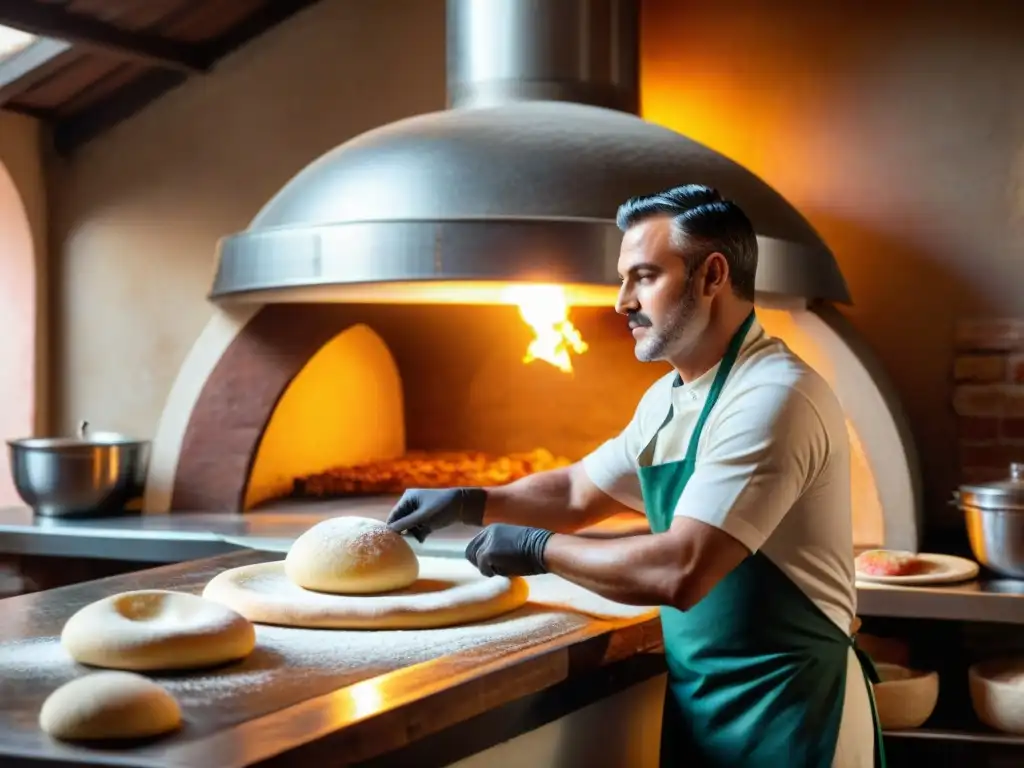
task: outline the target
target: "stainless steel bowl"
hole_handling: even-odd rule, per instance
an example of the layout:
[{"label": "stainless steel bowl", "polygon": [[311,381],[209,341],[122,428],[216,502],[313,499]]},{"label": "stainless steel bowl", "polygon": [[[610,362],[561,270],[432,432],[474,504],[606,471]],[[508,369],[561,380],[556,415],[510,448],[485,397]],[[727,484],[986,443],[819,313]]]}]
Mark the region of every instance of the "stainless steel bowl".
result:
[{"label": "stainless steel bowl", "polygon": [[124,512],[127,506],[142,497],[149,460],[150,442],[110,432],[89,432],[84,421],[77,437],[27,438],[8,441],[11,470],[15,487],[22,499],[39,515],[58,517],[79,517],[112,515]]},{"label": "stainless steel bowl", "polygon": [[961,486],[955,497],[955,503],[964,514],[970,546],[975,558],[984,566],[1001,575],[1017,579],[1024,579],[1024,464],[1013,463],[1010,467],[1010,478],[993,483]]}]

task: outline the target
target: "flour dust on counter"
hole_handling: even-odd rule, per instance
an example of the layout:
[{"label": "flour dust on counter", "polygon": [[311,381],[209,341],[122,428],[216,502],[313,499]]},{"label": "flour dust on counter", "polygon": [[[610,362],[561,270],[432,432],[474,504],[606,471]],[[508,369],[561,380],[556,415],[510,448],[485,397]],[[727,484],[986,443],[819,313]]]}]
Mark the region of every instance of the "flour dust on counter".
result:
[{"label": "flour dust on counter", "polygon": [[53,683],[58,684],[69,678],[68,672],[73,668],[87,669],[75,664],[60,643],[59,637],[39,637],[30,639],[0,644],[0,708],[8,697],[9,686],[20,680],[32,680],[48,684]]},{"label": "flour dust on counter", "polygon": [[[175,697],[183,709],[184,727],[169,740],[188,739],[238,724],[300,702],[387,673],[424,662],[445,659],[445,673],[474,667],[474,651],[513,653],[563,636],[586,626],[591,620],[578,614],[527,606],[488,622],[440,629],[357,631],[303,629],[257,624],[257,647],[245,660],[217,669],[191,673],[147,674]],[[57,635],[30,640],[0,644],[0,729],[35,729],[35,718],[25,718],[26,711],[36,712],[49,694],[59,686],[92,671],[74,661],[61,646]]]}]

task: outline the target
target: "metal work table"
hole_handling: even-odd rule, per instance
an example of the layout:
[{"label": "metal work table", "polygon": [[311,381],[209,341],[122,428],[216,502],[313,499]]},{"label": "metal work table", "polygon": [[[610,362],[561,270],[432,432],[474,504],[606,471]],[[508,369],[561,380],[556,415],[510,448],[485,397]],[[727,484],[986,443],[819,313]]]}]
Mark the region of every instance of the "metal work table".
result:
[{"label": "metal work table", "polygon": [[[254,511],[243,514],[189,512],[155,515],[140,515],[84,520],[35,518],[28,508],[0,508],[0,554],[67,556],[162,563],[180,562],[250,549],[284,553],[293,539],[321,519],[337,514],[351,514],[384,519],[395,499],[381,497],[341,502],[302,502],[289,507],[281,504],[272,511]],[[1024,625],[1024,581],[985,577],[962,584],[930,587],[898,587],[862,584],[858,588],[858,613],[862,616],[991,622]],[[462,552],[473,530],[464,526],[455,526],[438,532],[423,543],[410,542],[420,555],[456,555]],[[641,522],[622,518],[589,530],[586,535],[597,536],[640,530]]]},{"label": "metal work table", "polygon": [[189,766],[193,768],[326,762],[363,765],[402,764],[402,750],[418,748],[416,765],[444,765],[532,729],[664,672],[658,619],[603,621],[576,617],[560,631],[537,632],[516,643],[487,642],[414,664],[382,654],[372,664],[355,666],[311,662],[296,664],[259,644],[251,656],[221,674],[259,676],[260,683],[234,688],[239,693],[230,699],[216,698],[228,682],[189,683],[182,705],[186,726],[164,739],[130,748],[78,747],[50,740],[37,727],[38,710],[47,695],[67,678],[82,674],[86,668],[74,666],[56,643],[64,622],[78,608],[102,597],[131,589],[171,589],[198,593],[214,574],[228,568],[269,559],[267,552],[241,552],[10,598],[0,603],[5,622],[0,629],[0,655],[12,673],[0,681],[0,762],[19,759],[41,765]]},{"label": "metal work table", "polygon": [[[28,683],[0,695],[0,759],[17,755],[49,765],[93,762],[151,766],[171,764],[241,766],[257,761],[317,759],[343,748],[356,764],[391,765],[405,750],[422,749],[426,738],[439,766],[506,740],[662,672],[660,624],[658,620],[637,623],[588,621],[585,626],[515,651],[482,648],[410,667],[372,671],[377,704],[371,712],[359,697],[360,679],[338,678],[325,690],[322,677],[311,685],[262,688],[239,712],[211,714],[202,725],[117,761],[53,744],[34,729],[35,716],[46,692]],[[8,629],[0,629],[0,642],[56,635],[70,612],[99,597],[126,589],[161,587],[198,592],[214,573],[226,567],[281,557],[296,536],[325,517],[341,513],[382,518],[393,503],[390,498],[243,514],[181,513],[74,521],[36,518],[26,509],[0,510],[0,553],[136,559],[180,564],[8,599],[2,603]],[[1024,625],[1024,582],[984,578],[958,585],[926,587],[859,586],[859,616],[928,619]],[[988,731],[935,727],[887,733],[887,738],[1019,746],[1022,738]],[[424,554],[461,554],[472,529],[450,528],[415,546]],[[638,520],[613,520],[586,533],[603,536],[642,530]]]}]

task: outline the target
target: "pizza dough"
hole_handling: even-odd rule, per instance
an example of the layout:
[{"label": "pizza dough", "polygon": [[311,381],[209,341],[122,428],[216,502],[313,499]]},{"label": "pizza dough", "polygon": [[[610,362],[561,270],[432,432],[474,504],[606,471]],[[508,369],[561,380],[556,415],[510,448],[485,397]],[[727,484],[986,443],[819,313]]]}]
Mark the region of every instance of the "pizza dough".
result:
[{"label": "pizza dough", "polygon": [[127,670],[167,670],[204,668],[243,658],[251,654],[256,642],[254,627],[248,620],[223,605],[192,594],[165,590],[140,590],[116,594],[84,606],[69,618],[62,629],[61,644],[76,661],[93,666]]},{"label": "pizza dough", "polygon": [[298,537],[289,549],[284,563],[285,573],[296,584],[306,589],[339,594],[372,594],[402,589],[414,583],[419,575],[418,560],[410,545],[402,536],[392,531],[381,521],[360,517],[335,517],[318,523]]},{"label": "pizza dough", "polygon": [[55,738],[67,740],[129,739],[157,736],[177,729],[181,723],[181,713],[178,703],[171,694],[159,685],[138,674],[118,671],[101,671],[71,681],[53,691],[43,703],[39,716],[41,730]]},{"label": "pizza dough", "polygon": [[519,608],[528,600],[529,588],[525,580],[518,577],[484,577],[467,560],[423,557],[419,561],[420,578],[407,589],[376,595],[338,595],[306,590],[294,583],[286,573],[284,560],[238,567],[218,574],[206,586],[203,596],[232,608],[253,622],[311,628],[358,629],[426,629],[486,620]]}]

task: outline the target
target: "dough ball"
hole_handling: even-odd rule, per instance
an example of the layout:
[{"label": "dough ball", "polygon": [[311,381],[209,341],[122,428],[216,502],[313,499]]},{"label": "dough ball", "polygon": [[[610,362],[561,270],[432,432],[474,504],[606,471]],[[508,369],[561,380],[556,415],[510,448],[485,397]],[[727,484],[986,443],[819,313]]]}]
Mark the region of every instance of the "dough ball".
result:
[{"label": "dough ball", "polygon": [[161,686],[138,674],[118,671],[101,671],[71,681],[53,691],[43,703],[39,716],[40,727],[46,733],[56,738],[66,740],[131,739],[157,736],[177,729],[181,723],[180,707],[174,697]]},{"label": "dough ball", "polygon": [[381,521],[359,517],[336,517],[318,523],[298,537],[290,548],[285,560],[285,571],[291,581],[305,589],[338,594],[370,594],[402,589],[414,583],[419,575],[418,559],[407,541],[400,535],[393,532]]},{"label": "dough ball", "polygon": [[161,590],[139,590],[116,594],[85,606],[70,617],[64,626],[61,637],[61,644],[76,661],[93,666],[127,670],[175,670],[204,668],[243,658],[249,655],[255,646],[255,631],[251,622],[226,606],[189,593]]}]

